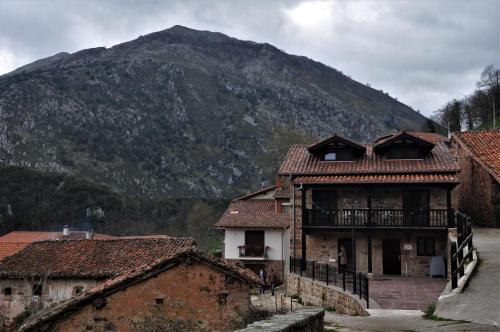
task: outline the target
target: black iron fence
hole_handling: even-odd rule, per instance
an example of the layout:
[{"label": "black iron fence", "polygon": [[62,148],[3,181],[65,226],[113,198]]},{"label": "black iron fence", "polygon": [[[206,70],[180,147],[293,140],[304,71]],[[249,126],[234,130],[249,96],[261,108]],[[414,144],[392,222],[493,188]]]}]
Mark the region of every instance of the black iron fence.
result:
[{"label": "black iron fence", "polygon": [[451,264],[451,285],[452,289],[458,288],[458,279],[465,274],[465,265],[469,260],[473,259],[473,241],[472,222],[471,218],[461,213],[457,213],[456,217],[457,233],[457,242],[451,242],[450,250]]},{"label": "black iron fence", "polygon": [[324,262],[318,262],[310,260],[304,260],[300,258],[296,258],[290,257],[290,273],[294,273],[302,277],[310,278],[314,281],[319,281],[323,282],[328,286],[332,285],[341,288],[345,291],[349,291],[353,294],[358,295],[360,299],[366,299],[367,308],[369,308],[369,282],[366,273],[357,272],[347,269],[338,269],[336,265]]}]

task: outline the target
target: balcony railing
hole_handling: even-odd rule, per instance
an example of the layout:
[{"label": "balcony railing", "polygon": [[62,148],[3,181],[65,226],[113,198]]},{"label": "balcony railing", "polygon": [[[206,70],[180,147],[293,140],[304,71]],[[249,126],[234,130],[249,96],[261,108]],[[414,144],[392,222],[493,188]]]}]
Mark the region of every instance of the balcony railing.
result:
[{"label": "balcony railing", "polygon": [[448,227],[448,211],[445,209],[426,209],[409,211],[401,209],[346,209],[328,210],[306,209],[303,218],[303,226],[308,227],[320,226],[321,227],[383,227],[411,227],[416,228],[423,227],[444,228]]},{"label": "balcony railing", "polygon": [[269,246],[251,245],[241,245],[243,246],[238,246],[239,253],[239,257],[252,258],[262,258],[266,259],[268,256],[268,252]]}]

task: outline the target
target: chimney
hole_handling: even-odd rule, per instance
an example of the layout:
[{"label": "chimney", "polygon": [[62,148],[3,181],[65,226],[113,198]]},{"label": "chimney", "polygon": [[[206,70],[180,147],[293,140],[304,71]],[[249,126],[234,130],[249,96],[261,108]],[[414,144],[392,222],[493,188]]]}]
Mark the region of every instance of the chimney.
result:
[{"label": "chimney", "polygon": [[69,236],[70,232],[70,230],[69,225],[64,225],[63,228],[63,236]]},{"label": "chimney", "polygon": [[279,188],[283,187],[282,186],[282,181],[281,176],[277,176],[276,179],[276,186]]},{"label": "chimney", "polygon": [[92,239],[93,239],[94,233],[94,231],[93,230],[89,230],[85,232],[85,239],[89,240]]}]

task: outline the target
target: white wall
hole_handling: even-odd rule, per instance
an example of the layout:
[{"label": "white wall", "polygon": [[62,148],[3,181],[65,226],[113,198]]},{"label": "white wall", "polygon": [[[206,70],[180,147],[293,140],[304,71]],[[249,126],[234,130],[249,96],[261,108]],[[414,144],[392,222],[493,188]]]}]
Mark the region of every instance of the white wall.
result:
[{"label": "white wall", "polygon": [[[286,259],[288,256],[289,239],[288,230],[278,229],[265,229],[265,246],[269,246],[268,253],[268,260],[279,260]],[[225,250],[224,255],[224,259],[240,259],[239,254],[238,246],[241,246],[245,244],[245,229],[233,228],[226,228],[225,231],[224,246]],[[251,230],[259,230],[257,229],[248,229]]]}]

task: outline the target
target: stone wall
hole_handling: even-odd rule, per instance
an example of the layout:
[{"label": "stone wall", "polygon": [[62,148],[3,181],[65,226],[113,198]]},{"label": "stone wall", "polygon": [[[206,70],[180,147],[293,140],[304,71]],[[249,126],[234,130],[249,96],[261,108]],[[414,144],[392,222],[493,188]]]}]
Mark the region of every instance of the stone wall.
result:
[{"label": "stone wall", "polygon": [[290,295],[299,295],[304,303],[324,307],[334,307],[336,311],[342,314],[362,316],[369,316],[362,303],[353,296],[334,286],[327,286],[324,283],[301,277],[294,274],[288,274],[287,290]]},{"label": "stone wall", "polygon": [[269,319],[252,323],[246,329],[237,330],[237,332],[259,332],[264,331],[287,332],[324,332],[324,309],[311,307],[304,307],[290,313],[274,315]]},{"label": "stone wall", "polygon": [[[430,266],[431,256],[417,256],[417,239],[421,237],[429,237],[434,239],[435,249],[435,256],[442,255],[446,256],[447,240],[447,230],[388,230],[386,231],[372,231],[372,273],[379,275],[383,275],[383,239],[395,239],[400,240],[401,262],[401,274],[410,276],[419,277],[428,275],[430,271]],[[351,232],[327,231],[321,232],[312,232],[306,236],[307,250],[307,259],[322,262],[327,262],[338,265],[338,239],[351,239]],[[356,235],[356,270],[362,272],[368,272],[368,234],[357,230]],[[407,248],[411,245],[411,249],[405,249],[405,243]]]},{"label": "stone wall", "polygon": [[97,306],[92,303],[86,304],[73,313],[62,317],[45,326],[48,330],[56,332],[69,331],[153,331],[161,327],[166,330],[187,331],[227,331],[243,327],[250,312],[250,289],[248,285],[221,272],[206,264],[194,260],[190,262],[182,263],[122,290],[106,296],[99,300],[101,305]]},{"label": "stone wall", "polygon": [[453,154],[458,158],[461,171],[459,174],[460,184],[458,187],[458,209],[472,218],[475,223],[496,227],[500,227],[500,184],[478,163],[466,153],[460,145],[453,141],[452,148]]},{"label": "stone wall", "polygon": [[[40,308],[48,307],[52,305],[69,299],[79,294],[78,292],[84,292],[88,289],[96,285],[99,281],[92,279],[67,279],[63,278],[59,279],[49,279],[36,283],[42,285],[42,296],[33,296],[33,287],[34,279],[29,278],[25,279],[0,279],[0,300],[1,314],[0,319],[8,325],[12,322],[15,317],[24,312],[25,309],[34,306]],[[11,295],[6,295],[8,287],[10,289]]]},{"label": "stone wall", "polygon": [[[269,277],[272,269],[277,276],[278,280],[280,284],[284,281],[283,277],[283,273],[287,273],[287,271],[283,271],[283,261],[279,260],[245,260],[231,259],[227,259],[226,261],[249,269],[253,271],[258,275],[257,267],[264,265],[264,269]],[[269,284],[270,280],[266,280],[266,284]]]}]

